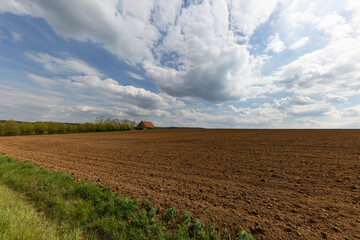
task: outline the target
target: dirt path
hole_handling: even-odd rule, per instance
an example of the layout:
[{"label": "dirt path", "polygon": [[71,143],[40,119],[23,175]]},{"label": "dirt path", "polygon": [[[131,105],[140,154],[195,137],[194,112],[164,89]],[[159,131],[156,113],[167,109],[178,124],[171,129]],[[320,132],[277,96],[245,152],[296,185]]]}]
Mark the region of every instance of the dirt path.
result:
[{"label": "dirt path", "polygon": [[360,130],[157,130],[115,133],[79,134],[46,136],[0,137],[0,151],[21,161],[28,159],[48,168],[69,173],[80,179],[99,180],[111,186],[122,194],[138,199],[149,199],[162,209],[174,206],[178,209],[189,210],[197,217],[208,223],[212,221],[219,227],[230,229],[233,233],[240,227],[264,239],[360,239]]}]

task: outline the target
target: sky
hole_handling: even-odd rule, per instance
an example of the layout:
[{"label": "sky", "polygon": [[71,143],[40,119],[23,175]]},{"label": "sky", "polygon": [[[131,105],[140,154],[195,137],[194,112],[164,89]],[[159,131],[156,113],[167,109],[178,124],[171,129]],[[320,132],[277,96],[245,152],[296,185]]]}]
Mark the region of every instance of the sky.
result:
[{"label": "sky", "polygon": [[153,121],[156,126],[177,126],[217,128],[360,128],[360,0],[354,0],[184,0],[61,0],[57,1],[39,0],[0,0],[0,119],[12,119],[23,121],[93,122],[97,116],[125,119]]}]

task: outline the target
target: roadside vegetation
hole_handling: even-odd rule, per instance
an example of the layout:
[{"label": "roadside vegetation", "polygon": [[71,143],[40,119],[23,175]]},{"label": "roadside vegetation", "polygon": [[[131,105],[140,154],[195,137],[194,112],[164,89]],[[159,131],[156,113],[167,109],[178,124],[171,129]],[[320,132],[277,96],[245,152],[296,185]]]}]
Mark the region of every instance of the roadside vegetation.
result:
[{"label": "roadside vegetation", "polygon": [[[152,205],[150,201],[139,202],[125,197],[120,197],[114,194],[109,187],[104,187],[96,183],[77,182],[72,176],[59,172],[53,172],[45,168],[41,168],[27,161],[21,164],[14,159],[0,155],[0,185],[4,185],[24,197],[29,202],[53,224],[57,226],[58,234],[61,239],[67,239],[61,236],[71,236],[77,239],[123,239],[232,239],[227,231],[217,230],[214,225],[206,226],[198,219],[194,219],[188,211],[179,211],[174,208],[169,209],[163,213],[159,213],[156,207]],[[234,239],[241,240],[253,240],[252,236],[244,231],[239,231],[239,235]],[[53,232],[50,227],[50,236]],[[0,190],[0,195],[4,194]]]},{"label": "roadside vegetation", "polygon": [[123,131],[129,131],[134,129],[134,123],[128,120],[122,120],[107,118],[97,118],[96,123],[87,122],[85,123],[79,123],[75,124],[54,122],[53,121],[47,122],[41,122],[39,121],[34,123],[28,122],[19,122],[12,120],[8,120],[4,122],[0,122],[0,136],[32,135],[53,134],[79,133],[96,132]]},{"label": "roadside vegetation", "polygon": [[13,191],[4,185],[0,185],[0,239],[18,239],[37,240],[41,239],[54,240],[59,239],[68,240],[79,239],[82,233],[80,229],[74,229],[64,225],[60,227],[47,220],[43,214],[37,212],[28,201],[25,200],[24,196],[18,193]]}]

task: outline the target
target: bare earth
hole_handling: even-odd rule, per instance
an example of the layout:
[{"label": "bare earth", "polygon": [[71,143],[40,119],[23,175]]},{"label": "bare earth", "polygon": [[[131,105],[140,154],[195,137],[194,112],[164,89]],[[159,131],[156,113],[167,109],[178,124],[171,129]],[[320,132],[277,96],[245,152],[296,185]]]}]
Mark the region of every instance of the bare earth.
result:
[{"label": "bare earth", "polygon": [[360,239],[360,130],[156,130],[130,132],[11,137],[0,137],[0,151],[21,161],[28,159],[32,162],[57,171],[63,171],[74,175],[77,179],[98,180],[124,195],[141,200],[149,199],[162,210],[171,206],[189,211],[207,223],[214,222],[217,227],[230,229],[233,234],[240,227],[263,239]]}]

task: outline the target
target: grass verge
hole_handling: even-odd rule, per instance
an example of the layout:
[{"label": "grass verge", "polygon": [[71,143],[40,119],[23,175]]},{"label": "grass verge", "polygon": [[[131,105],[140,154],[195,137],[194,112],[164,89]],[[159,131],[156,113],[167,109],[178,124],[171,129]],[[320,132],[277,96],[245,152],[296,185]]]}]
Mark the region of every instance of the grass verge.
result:
[{"label": "grass verge", "polygon": [[22,239],[33,240],[46,239],[50,240],[65,239],[63,240],[78,239],[82,232],[78,229],[72,229],[68,227],[60,227],[54,224],[51,224],[42,214],[37,212],[24,198],[24,197],[3,185],[0,185],[0,239]]},{"label": "grass verge", "polygon": [[[227,231],[217,230],[214,225],[207,227],[197,219],[193,219],[189,212],[184,211],[179,215],[175,208],[170,208],[165,214],[159,215],[156,208],[148,201],[142,203],[125,197],[121,198],[113,193],[109,187],[102,188],[95,183],[78,182],[70,175],[58,172],[53,172],[45,168],[40,168],[28,161],[21,164],[14,159],[0,155],[0,184],[4,184],[13,191],[24,195],[27,201],[31,202],[33,206],[47,217],[48,221],[60,226],[60,234],[67,236],[72,232],[74,240],[80,238],[85,239],[199,239],[231,239]],[[245,231],[241,231],[235,240],[253,240],[252,236]]]}]

